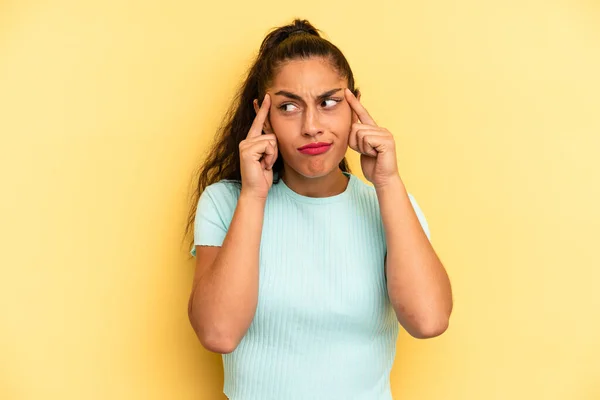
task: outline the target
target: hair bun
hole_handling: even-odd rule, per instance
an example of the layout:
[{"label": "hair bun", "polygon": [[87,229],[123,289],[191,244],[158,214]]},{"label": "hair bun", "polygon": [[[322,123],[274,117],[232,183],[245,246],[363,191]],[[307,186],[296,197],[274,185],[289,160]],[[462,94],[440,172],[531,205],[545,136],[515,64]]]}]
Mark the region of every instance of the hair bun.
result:
[{"label": "hair bun", "polygon": [[287,37],[294,35],[299,34],[307,34],[316,36],[320,36],[317,29],[307,20],[295,19],[293,23],[287,26]]},{"label": "hair bun", "polygon": [[294,29],[288,33],[288,37],[296,34],[309,33],[310,33],[309,31],[303,28],[296,28],[298,29]]},{"label": "hair bun", "polygon": [[268,53],[275,48],[281,43],[292,36],[305,34],[318,37],[321,37],[319,30],[312,25],[308,20],[295,19],[291,24],[277,28],[272,31],[264,38],[259,51],[259,58]]}]

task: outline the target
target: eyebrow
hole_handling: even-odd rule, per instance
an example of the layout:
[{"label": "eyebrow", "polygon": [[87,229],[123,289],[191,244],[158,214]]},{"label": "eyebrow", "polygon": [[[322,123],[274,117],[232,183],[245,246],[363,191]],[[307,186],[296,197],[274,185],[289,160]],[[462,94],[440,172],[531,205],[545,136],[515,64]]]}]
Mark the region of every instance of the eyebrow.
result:
[{"label": "eyebrow", "polygon": [[[281,91],[276,92],[275,95],[280,95],[296,100],[303,102],[305,101],[299,95],[283,90],[279,90]],[[328,97],[343,89],[341,88],[336,88],[323,93],[317,96],[317,100],[321,100]]]}]

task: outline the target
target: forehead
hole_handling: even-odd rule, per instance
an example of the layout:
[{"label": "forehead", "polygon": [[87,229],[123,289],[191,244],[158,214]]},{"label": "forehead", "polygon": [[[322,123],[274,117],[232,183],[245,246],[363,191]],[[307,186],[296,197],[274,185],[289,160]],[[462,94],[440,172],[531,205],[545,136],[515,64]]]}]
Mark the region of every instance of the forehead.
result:
[{"label": "forehead", "polygon": [[328,60],[321,58],[311,58],[302,60],[292,60],[287,62],[280,67],[273,79],[272,89],[277,90],[287,90],[293,92],[321,92],[329,90],[335,87],[343,87],[347,86],[346,79],[341,77]]}]

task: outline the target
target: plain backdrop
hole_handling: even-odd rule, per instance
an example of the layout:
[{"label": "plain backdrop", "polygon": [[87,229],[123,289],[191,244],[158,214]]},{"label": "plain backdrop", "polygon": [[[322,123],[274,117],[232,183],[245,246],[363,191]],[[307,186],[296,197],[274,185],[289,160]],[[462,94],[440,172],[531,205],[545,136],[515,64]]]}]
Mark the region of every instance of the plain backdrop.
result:
[{"label": "plain backdrop", "polygon": [[[0,318],[0,397],[4,400],[63,399],[223,399],[221,356],[203,350],[186,317],[193,270],[187,243],[182,240],[194,172],[266,32],[297,17],[309,19],[347,55],[362,93],[362,102],[377,122],[395,134],[401,176],[427,216],[434,246],[452,279],[455,303],[449,330],[439,338],[419,341],[401,331],[391,379],[396,400],[596,400],[600,398],[600,264],[598,255],[600,187],[600,6],[597,1],[537,0],[379,1],[228,2],[87,0],[0,1]],[[354,173],[363,179],[356,154],[348,151]]]}]

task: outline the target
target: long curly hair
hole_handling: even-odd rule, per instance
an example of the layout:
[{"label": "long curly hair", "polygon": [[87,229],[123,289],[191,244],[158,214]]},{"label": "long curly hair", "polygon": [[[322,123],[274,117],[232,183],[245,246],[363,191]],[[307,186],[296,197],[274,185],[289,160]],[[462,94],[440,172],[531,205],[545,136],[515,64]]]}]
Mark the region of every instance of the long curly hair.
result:
[{"label": "long curly hair", "polygon": [[[257,99],[261,103],[275,75],[286,61],[319,57],[326,59],[342,78],[346,78],[350,90],[357,94],[353,73],[347,60],[339,48],[321,36],[320,32],[307,20],[295,19],[291,24],[275,28],[264,38],[256,58],[249,70],[246,78],[237,93],[232,104],[226,113],[215,137],[208,155],[197,171],[197,186],[192,195],[191,204],[184,237],[188,237],[194,226],[198,201],[206,187],[221,180],[230,180],[241,186],[241,171],[239,151],[239,143],[245,139],[256,115],[252,100]],[[274,179],[273,184],[277,184],[284,165],[281,153],[273,165]],[[351,172],[346,157],[338,165],[343,172]],[[193,247],[193,236],[190,241],[190,247]]]}]

